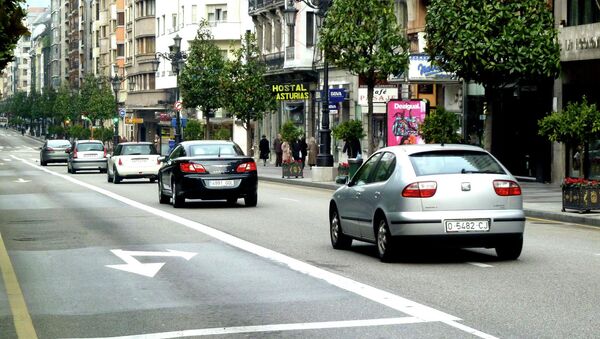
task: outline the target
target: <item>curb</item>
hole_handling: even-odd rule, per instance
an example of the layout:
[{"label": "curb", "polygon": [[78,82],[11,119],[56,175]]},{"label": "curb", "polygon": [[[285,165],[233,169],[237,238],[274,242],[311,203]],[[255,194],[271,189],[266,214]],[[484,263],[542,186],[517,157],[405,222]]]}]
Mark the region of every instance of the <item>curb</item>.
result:
[{"label": "curb", "polygon": [[600,227],[600,219],[593,218],[589,218],[581,215],[570,215],[562,213],[554,212],[550,212],[535,210],[524,209],[525,216],[528,217],[544,219],[555,221],[564,222],[583,225],[595,227]]},{"label": "curb", "polygon": [[326,189],[334,191],[339,187],[341,187],[336,184],[323,182],[311,182],[303,181],[292,179],[278,178],[262,176],[259,175],[259,181],[264,181],[280,183],[292,185],[297,186],[311,187],[316,188]]}]

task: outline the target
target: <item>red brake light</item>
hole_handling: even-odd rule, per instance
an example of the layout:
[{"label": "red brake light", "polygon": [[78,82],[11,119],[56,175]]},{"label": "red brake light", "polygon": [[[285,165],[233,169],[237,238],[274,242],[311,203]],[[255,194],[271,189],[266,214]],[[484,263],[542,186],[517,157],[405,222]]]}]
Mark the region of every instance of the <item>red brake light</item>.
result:
[{"label": "red brake light", "polygon": [[77,149],[75,148],[73,152],[73,158],[77,158]]},{"label": "red brake light", "polygon": [[108,157],[107,156],[107,150],[108,149],[104,148],[104,158]]},{"label": "red brake light", "polygon": [[432,181],[426,182],[418,182],[412,183],[408,185],[403,189],[402,194],[403,197],[412,198],[428,198],[434,196],[436,192],[437,188],[437,183]]},{"label": "red brake light", "polygon": [[180,170],[185,173],[207,173],[206,169],[200,164],[190,163],[181,163],[180,166]]},{"label": "red brake light", "polygon": [[493,183],[494,189],[496,193],[500,196],[517,196],[522,194],[520,186],[515,182],[514,181],[506,180],[494,180]]},{"label": "red brake light", "polygon": [[48,147],[46,148],[47,152],[54,152],[54,149],[50,147]]},{"label": "red brake light", "polygon": [[118,165],[121,166],[123,165],[121,158],[119,158],[118,161]]},{"label": "red brake light", "polygon": [[236,171],[236,172],[241,173],[248,172],[257,171],[256,163],[252,161],[252,162],[243,163],[237,166]]}]

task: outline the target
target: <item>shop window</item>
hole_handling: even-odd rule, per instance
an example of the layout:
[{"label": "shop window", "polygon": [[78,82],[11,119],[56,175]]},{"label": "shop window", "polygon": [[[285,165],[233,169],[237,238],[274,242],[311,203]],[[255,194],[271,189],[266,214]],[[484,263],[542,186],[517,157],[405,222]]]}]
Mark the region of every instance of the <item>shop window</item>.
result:
[{"label": "shop window", "polygon": [[600,22],[600,2],[593,0],[567,0],[567,10],[568,20],[567,25],[572,26],[588,24]]}]

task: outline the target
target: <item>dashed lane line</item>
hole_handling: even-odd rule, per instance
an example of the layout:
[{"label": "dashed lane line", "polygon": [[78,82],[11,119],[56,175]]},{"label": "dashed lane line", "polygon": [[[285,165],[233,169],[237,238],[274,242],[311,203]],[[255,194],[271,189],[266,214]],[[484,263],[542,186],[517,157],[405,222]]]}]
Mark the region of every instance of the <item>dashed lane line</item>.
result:
[{"label": "dashed lane line", "polygon": [[313,265],[301,261],[218,230],[205,225],[162,210],[145,205],[136,201],[119,195],[115,193],[84,182],[67,175],[57,173],[14,156],[12,157],[30,166],[99,193],[133,207],[197,231],[237,248],[288,267],[295,271],[326,282],[332,285],[370,300],[426,322],[433,322],[438,321],[452,327],[481,338],[491,339],[496,337],[465,325],[458,322],[460,318],[421,304],[394,294],[331,272]]}]

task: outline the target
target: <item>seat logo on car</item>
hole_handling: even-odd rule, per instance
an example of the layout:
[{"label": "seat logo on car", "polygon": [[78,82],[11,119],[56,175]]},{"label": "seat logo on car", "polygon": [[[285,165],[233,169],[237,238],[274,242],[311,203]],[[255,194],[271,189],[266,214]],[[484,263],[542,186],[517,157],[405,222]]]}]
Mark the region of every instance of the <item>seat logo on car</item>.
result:
[{"label": "seat logo on car", "polygon": [[464,191],[470,191],[471,189],[471,184],[468,182],[465,182],[461,183],[461,190]]}]

